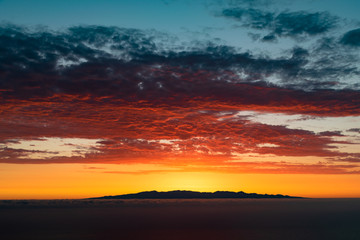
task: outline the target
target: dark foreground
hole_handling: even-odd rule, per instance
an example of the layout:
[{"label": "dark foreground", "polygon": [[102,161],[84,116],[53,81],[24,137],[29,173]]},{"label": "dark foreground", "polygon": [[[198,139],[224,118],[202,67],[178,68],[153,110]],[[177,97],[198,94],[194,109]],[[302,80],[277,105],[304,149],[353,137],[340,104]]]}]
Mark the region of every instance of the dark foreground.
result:
[{"label": "dark foreground", "polygon": [[260,239],[293,240],[303,239],[310,240],[332,239],[347,240],[360,240],[360,199],[220,199],[215,200],[65,200],[43,201],[0,201],[0,239],[5,240],[29,239],[44,240],[75,240],[84,239],[95,240],[130,239],[159,240],[163,239],[180,240],[204,239],[208,240],[223,239],[256,240]]},{"label": "dark foreground", "polygon": [[283,198],[302,198],[300,197],[296,197],[285,195],[278,194],[276,195],[250,193],[246,193],[242,191],[238,192],[223,191],[209,192],[201,192],[181,190],[177,190],[173,191],[162,192],[154,191],[148,191],[131,194],[118,195],[112,196],[105,196],[101,197],[91,198],[89,199],[240,199],[249,198],[254,199],[254,198],[258,199],[262,199],[266,198],[267,199],[274,198],[278,199]]}]

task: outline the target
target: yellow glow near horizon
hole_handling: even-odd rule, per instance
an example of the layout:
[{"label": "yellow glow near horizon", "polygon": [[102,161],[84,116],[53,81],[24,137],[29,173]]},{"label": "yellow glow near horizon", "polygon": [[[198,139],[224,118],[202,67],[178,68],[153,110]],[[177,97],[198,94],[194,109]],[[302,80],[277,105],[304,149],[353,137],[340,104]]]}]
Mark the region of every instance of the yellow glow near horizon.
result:
[{"label": "yellow glow near horizon", "polygon": [[[282,194],[309,197],[360,197],[360,191],[359,187],[360,175],[291,174],[242,174],[211,172],[148,172],[138,173],[139,170],[153,169],[157,166],[135,165],[85,164],[49,164],[45,165],[25,164],[1,164],[0,185],[0,199],[62,199],[81,198],[122,194],[154,190],[160,191],[179,190],[212,191],[223,190],[275,194]],[[130,173],[104,173],[107,169],[125,169]]]}]

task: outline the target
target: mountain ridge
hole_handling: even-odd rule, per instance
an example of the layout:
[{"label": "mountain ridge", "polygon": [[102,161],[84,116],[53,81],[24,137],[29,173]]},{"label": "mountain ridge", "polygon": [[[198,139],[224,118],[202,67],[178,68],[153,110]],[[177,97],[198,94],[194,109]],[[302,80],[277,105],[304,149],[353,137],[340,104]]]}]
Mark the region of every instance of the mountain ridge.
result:
[{"label": "mountain ridge", "polygon": [[303,198],[299,197],[277,194],[264,194],[250,193],[246,193],[242,191],[237,192],[227,191],[203,192],[184,190],[176,190],[163,192],[159,192],[154,190],[155,191],[146,191],[135,193],[119,195],[112,195],[99,197],[89,198],[90,199],[227,199],[234,198],[238,199],[247,198]]}]

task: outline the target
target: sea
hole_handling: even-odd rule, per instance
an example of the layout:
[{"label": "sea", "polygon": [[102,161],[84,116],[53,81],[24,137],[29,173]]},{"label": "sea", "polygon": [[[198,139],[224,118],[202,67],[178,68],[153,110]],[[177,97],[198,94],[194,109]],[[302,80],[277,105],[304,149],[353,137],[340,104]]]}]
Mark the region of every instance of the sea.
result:
[{"label": "sea", "polygon": [[132,200],[94,200],[88,199],[80,200],[0,200],[0,240],[78,240],[82,239],[97,240],[125,240],[129,239],[158,240],[225,240],[229,239],[240,240],[330,240],[334,239],[343,240],[360,240],[360,199],[210,199]]}]

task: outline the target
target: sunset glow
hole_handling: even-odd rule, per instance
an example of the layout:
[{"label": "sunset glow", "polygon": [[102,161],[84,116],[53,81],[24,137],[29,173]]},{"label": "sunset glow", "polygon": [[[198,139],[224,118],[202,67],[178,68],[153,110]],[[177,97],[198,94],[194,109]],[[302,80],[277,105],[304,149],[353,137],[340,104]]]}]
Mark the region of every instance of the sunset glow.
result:
[{"label": "sunset glow", "polygon": [[[61,25],[61,17],[44,15],[39,20],[34,6],[26,11],[26,1],[5,1],[0,1],[0,62],[0,199],[24,199],[79,198],[121,194],[152,190],[238,191],[311,197],[360,197],[360,37],[359,18],[350,7],[340,12],[337,8],[341,1],[334,1],[324,10],[315,3],[308,5],[286,3],[285,9],[270,1],[265,9],[259,1],[216,1],[212,4],[175,1],[155,1],[146,14],[138,19],[128,13],[128,21],[96,16],[97,22],[91,22],[92,13],[99,5],[90,3],[88,13],[78,19],[74,15],[79,3],[74,3],[68,19]],[[120,11],[134,11],[136,3],[146,8],[147,1],[113,1]],[[28,17],[19,18],[5,12],[13,10],[17,2],[23,2],[20,13],[28,11]],[[34,1],[45,9],[60,9],[61,2]],[[182,16],[170,17],[175,8]],[[113,6],[101,6],[110,12]],[[39,23],[49,27],[36,27]]]}]

